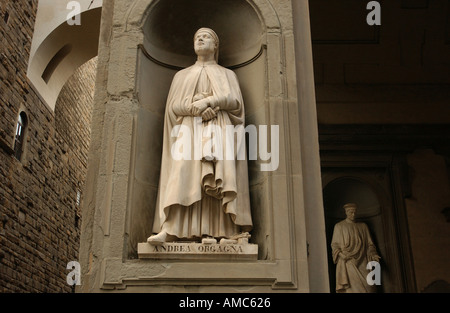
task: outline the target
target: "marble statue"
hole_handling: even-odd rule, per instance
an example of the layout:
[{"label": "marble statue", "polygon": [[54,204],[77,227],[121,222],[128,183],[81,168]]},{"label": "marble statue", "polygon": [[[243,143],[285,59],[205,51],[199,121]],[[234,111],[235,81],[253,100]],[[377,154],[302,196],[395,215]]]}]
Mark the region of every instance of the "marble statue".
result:
[{"label": "marble statue", "polygon": [[335,225],[331,244],[333,261],[336,265],[336,292],[341,293],[365,293],[376,292],[376,286],[372,286],[367,283],[367,276],[369,273],[367,266],[368,262],[373,261],[379,262],[380,258],[378,254],[366,224],[361,222],[355,222],[355,217],[357,209],[357,205],[353,203],[349,203],[344,206],[346,216],[345,220],[339,222]]},{"label": "marble statue", "polygon": [[[219,39],[215,32],[208,28],[200,28],[194,36],[194,49],[198,60],[191,66],[176,73],[167,98],[164,125],[162,161],[158,194],[152,231],[153,235],[146,241],[152,245],[160,245],[165,242],[187,240],[195,241],[206,240],[236,240],[236,238],[249,237],[248,233],[252,228],[252,219],[250,209],[247,162],[234,157],[228,159],[222,155],[205,153],[198,157],[194,153],[186,156],[186,152],[194,151],[208,142],[215,147],[219,144],[225,151],[233,146],[234,156],[245,147],[245,138],[235,139],[231,142],[221,139],[220,133],[214,132],[207,126],[214,126],[216,130],[225,130],[226,126],[235,126],[244,125],[245,119],[243,101],[237,77],[233,71],[218,65]],[[183,158],[173,157],[180,137],[193,139],[187,144],[183,145]],[[214,150],[201,149],[201,152]]]}]

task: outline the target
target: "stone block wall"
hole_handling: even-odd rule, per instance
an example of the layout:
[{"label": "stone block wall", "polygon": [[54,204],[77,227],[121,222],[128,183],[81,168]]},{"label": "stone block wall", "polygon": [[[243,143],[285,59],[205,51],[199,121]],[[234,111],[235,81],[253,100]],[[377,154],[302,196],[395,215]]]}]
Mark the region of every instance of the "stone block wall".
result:
[{"label": "stone block wall", "polygon": [[[34,90],[26,76],[29,55],[38,0],[20,1],[1,1],[0,6],[0,293],[11,292],[71,292],[73,288],[66,283],[66,275],[70,272],[66,268],[68,262],[78,260],[79,239],[81,222],[80,217],[82,194],[77,200],[77,192],[82,191],[85,176],[90,133],[91,110],[96,68],[95,58],[79,68],[66,84],[60,95],[54,112],[45,104]],[[25,137],[25,149],[20,161],[13,154],[14,138],[18,116],[22,110],[26,113],[28,121]]]}]

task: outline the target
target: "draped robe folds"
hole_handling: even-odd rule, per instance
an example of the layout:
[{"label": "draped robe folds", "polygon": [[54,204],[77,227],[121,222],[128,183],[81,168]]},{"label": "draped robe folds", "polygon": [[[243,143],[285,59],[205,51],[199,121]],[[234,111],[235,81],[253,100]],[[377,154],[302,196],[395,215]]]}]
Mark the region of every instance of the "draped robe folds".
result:
[{"label": "draped robe folds", "polygon": [[[169,234],[181,238],[191,238],[204,236],[221,237],[230,237],[240,231],[251,231],[252,221],[250,209],[247,164],[247,160],[237,160],[236,155],[240,149],[245,149],[245,138],[233,138],[231,143],[224,138],[227,124],[233,127],[239,125],[244,126],[245,119],[243,101],[237,78],[233,72],[213,62],[201,63],[197,61],[194,65],[178,72],[173,79],[166,105],[163,139],[163,146],[159,187],[152,232],[157,233],[163,230]],[[219,110],[216,118],[208,122],[202,122],[201,117],[194,118],[191,110],[194,97],[200,92],[199,87],[199,80],[204,80],[206,74],[210,90],[204,94],[211,104]],[[202,152],[205,141],[205,133],[212,143],[222,143],[223,152],[215,161],[206,161]],[[182,140],[182,154],[187,151],[187,158],[174,158],[171,150]],[[222,130],[222,137],[205,131],[208,125],[215,125]],[[233,158],[226,158],[226,150],[234,148]],[[199,151],[203,160],[199,157]]]},{"label": "draped robe folds", "polygon": [[[364,223],[355,223],[344,220],[335,225],[331,244],[333,261],[336,265],[336,291],[350,293],[363,293],[376,292],[376,286],[370,286],[367,282],[367,276],[370,271],[366,268],[369,261],[375,260],[373,257],[378,255],[374,244],[371,238],[367,225]],[[352,259],[345,261],[338,255],[342,252],[345,255]]]}]

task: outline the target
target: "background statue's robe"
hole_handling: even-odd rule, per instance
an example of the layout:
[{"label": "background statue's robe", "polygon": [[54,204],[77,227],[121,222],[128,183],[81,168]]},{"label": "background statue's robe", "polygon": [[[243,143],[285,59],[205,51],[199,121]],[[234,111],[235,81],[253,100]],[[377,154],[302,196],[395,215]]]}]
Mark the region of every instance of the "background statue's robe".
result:
[{"label": "background statue's robe", "polygon": [[[197,61],[194,65],[178,72],[173,79],[166,105],[162,159],[159,187],[153,229],[154,234],[160,232],[167,221],[171,209],[179,215],[190,215],[188,211],[199,206],[208,206],[205,192],[211,194],[209,198],[220,202],[220,208],[241,231],[250,231],[252,224],[249,196],[247,164],[247,160],[227,160],[225,154],[223,159],[216,162],[204,162],[195,158],[194,136],[195,132],[200,133],[207,123],[203,122],[199,118],[195,119],[191,112],[191,106],[194,98],[201,73],[207,74],[213,94],[207,98],[220,109],[215,120],[209,123],[215,123],[225,131],[226,125],[245,125],[245,118],[243,100],[236,75],[232,71],[220,66],[216,62],[201,63]],[[169,222],[182,225],[166,225],[168,229],[173,230],[169,234],[182,238],[206,235],[217,237],[225,237],[233,235],[234,230],[225,225],[226,229],[206,231],[199,229],[195,218],[182,216]],[[177,141],[184,136],[190,136],[184,133],[186,129],[190,130],[192,140],[181,142],[190,144],[190,160],[174,160],[171,151]],[[235,157],[239,149],[245,149],[245,136],[233,141]],[[224,138],[223,142],[224,154],[228,146]],[[178,125],[182,126],[174,129],[180,134],[173,134],[174,127]]]},{"label": "background statue's robe", "polygon": [[[376,260],[372,257],[377,256],[376,248],[370,235],[368,227],[365,223],[354,223],[343,220],[335,225],[331,244],[333,261],[336,265],[336,292],[361,293],[376,292],[376,286],[370,286],[367,282],[367,276],[370,271],[366,268],[369,261]],[[352,258],[346,262],[338,256],[340,252],[347,256]]]}]

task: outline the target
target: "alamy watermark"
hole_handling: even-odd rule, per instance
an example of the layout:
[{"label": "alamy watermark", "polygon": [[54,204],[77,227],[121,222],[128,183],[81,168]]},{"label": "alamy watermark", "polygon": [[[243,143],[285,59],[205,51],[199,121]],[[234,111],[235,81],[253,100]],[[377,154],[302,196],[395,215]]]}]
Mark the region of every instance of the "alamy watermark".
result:
[{"label": "alamy watermark", "polygon": [[368,25],[370,26],[377,25],[381,25],[381,6],[379,2],[377,1],[371,1],[367,4],[366,8],[367,10],[371,10],[371,11],[367,16],[366,20]]},{"label": "alamy watermark", "polygon": [[[254,125],[249,125],[245,127],[242,125],[230,125],[222,126],[212,123],[204,123],[201,117],[195,117],[193,129],[185,124],[177,125],[172,128],[171,137],[176,139],[171,148],[171,154],[173,159],[177,161],[184,160],[204,160],[208,161],[221,160],[247,160],[247,152],[248,154],[248,160],[258,160],[258,155],[260,160],[266,162],[260,164],[261,171],[276,171],[279,166],[279,125],[271,125],[269,134],[269,126],[261,124],[258,128]],[[248,152],[245,142],[246,135],[248,135]],[[269,150],[269,141],[270,143],[270,153]]]},{"label": "alamy watermark", "polygon": [[366,277],[367,284],[371,286],[376,285],[381,285],[381,267],[379,262],[375,261],[372,261],[367,263],[366,269],[371,271],[370,272]]},{"label": "alamy watermark", "polygon": [[67,16],[67,21],[68,25],[72,26],[75,25],[81,25],[81,5],[79,1],[71,1],[66,5],[67,10],[71,10],[70,11]]},{"label": "alamy watermark", "polygon": [[71,286],[80,285],[81,285],[81,266],[79,262],[75,261],[71,261],[67,264],[66,269],[71,270],[67,275],[66,278],[67,284]]}]

